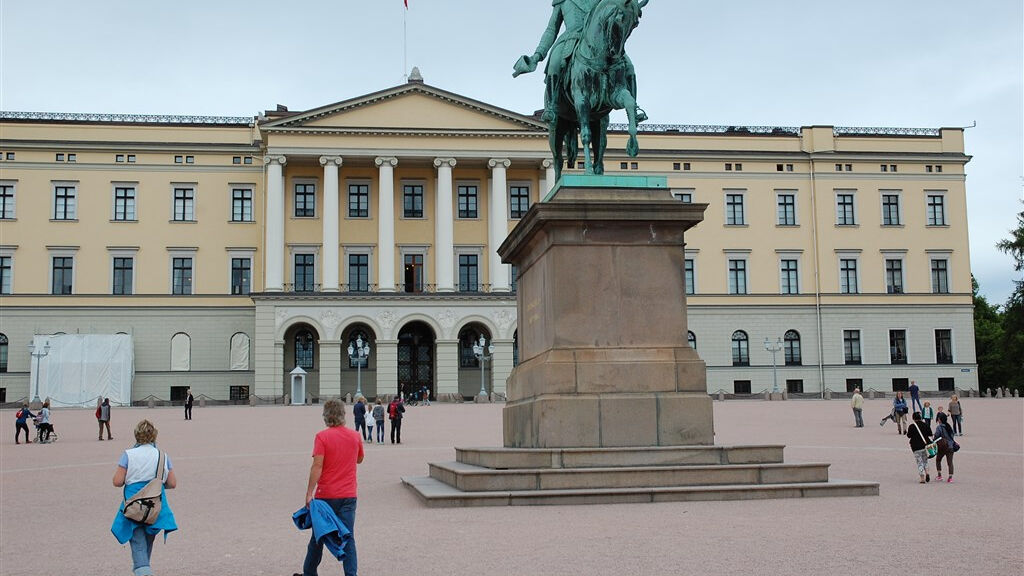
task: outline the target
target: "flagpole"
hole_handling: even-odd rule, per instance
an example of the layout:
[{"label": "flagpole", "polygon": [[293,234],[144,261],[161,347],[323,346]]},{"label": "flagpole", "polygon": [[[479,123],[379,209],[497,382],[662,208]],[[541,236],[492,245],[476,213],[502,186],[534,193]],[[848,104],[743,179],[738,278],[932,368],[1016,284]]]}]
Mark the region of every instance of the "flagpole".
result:
[{"label": "flagpole", "polygon": [[403,78],[407,83],[408,79],[407,54],[407,22],[408,4],[406,1],[403,10]]}]

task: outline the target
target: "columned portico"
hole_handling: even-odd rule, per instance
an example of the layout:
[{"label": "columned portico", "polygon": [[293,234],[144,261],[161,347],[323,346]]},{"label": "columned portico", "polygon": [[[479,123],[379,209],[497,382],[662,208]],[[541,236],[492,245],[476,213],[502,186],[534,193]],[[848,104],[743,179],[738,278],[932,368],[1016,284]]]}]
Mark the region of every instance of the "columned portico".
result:
[{"label": "columned portico", "polygon": [[339,288],[339,170],[344,160],[339,156],[320,156],[319,161],[324,168],[323,181],[324,198],[323,219],[323,250],[322,257],[323,261],[322,288],[323,292],[337,292]]},{"label": "columned portico", "polygon": [[503,264],[496,250],[508,234],[507,187],[507,170],[511,164],[509,159],[490,159],[488,164],[492,171],[489,208],[488,247],[489,277],[492,292],[506,292],[510,291],[508,267]]},{"label": "columned portico", "polygon": [[376,157],[375,162],[379,169],[378,234],[379,249],[378,254],[378,290],[382,292],[395,292],[395,239],[394,216],[394,169],[398,163],[398,159],[394,157]]},{"label": "columned portico", "polygon": [[538,199],[542,201],[555,185],[555,169],[553,161],[548,159],[542,161],[542,167],[545,171],[544,179],[541,182]]},{"label": "columned portico", "polygon": [[269,155],[264,158],[267,169],[267,204],[265,250],[265,268],[266,272],[265,291],[270,292],[279,292],[283,290],[284,268],[284,257],[285,189],[283,168],[287,161],[286,157],[282,155]]},{"label": "columned portico", "polygon": [[453,191],[452,170],[456,163],[455,158],[438,158],[434,160],[434,165],[437,169],[437,183],[435,226],[435,261],[436,265],[435,278],[438,292],[454,292],[454,251],[453,228],[454,217],[453,210]]}]

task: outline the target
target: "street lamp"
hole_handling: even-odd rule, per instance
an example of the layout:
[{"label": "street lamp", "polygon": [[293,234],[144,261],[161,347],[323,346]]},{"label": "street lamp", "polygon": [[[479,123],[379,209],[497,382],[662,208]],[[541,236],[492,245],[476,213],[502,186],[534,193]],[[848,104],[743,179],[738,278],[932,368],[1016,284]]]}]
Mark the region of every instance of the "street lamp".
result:
[{"label": "street lamp", "polygon": [[354,348],[351,342],[347,349],[349,357],[353,361],[357,363],[357,386],[356,397],[362,396],[361,383],[361,366],[370,357],[370,347],[368,342],[364,342],[361,336],[357,336]]},{"label": "street lamp", "polygon": [[31,357],[35,359],[36,363],[35,378],[35,392],[33,402],[34,405],[42,404],[39,395],[39,362],[41,358],[48,355],[50,347],[48,340],[45,340],[42,349],[43,350],[39,351],[33,341],[28,344]]},{"label": "street lamp", "polygon": [[777,379],[777,374],[776,353],[780,351],[783,347],[781,338],[778,338],[774,344],[766,337],[764,340],[764,346],[765,350],[771,352],[773,361],[773,393],[778,393],[779,391]]},{"label": "street lamp", "polygon": [[493,357],[494,349],[493,343],[488,346],[485,337],[481,335],[478,342],[473,344],[473,350],[474,354],[479,361],[481,372],[481,388],[479,396],[485,398],[487,397],[485,382],[485,364],[487,360]]}]

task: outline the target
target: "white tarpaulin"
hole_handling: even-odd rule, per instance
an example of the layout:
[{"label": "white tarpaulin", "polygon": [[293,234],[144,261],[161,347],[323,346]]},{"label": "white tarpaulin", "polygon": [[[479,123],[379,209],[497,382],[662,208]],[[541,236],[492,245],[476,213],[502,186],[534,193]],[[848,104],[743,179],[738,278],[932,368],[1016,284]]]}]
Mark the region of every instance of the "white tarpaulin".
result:
[{"label": "white tarpaulin", "polygon": [[59,335],[35,335],[33,341],[37,353],[49,344],[48,354],[37,361],[32,364],[31,382],[38,382],[39,397],[43,399],[50,398],[52,406],[95,406],[97,397],[109,398],[113,404],[130,404],[134,367],[133,338],[126,334],[103,335],[95,334],[63,334]]}]

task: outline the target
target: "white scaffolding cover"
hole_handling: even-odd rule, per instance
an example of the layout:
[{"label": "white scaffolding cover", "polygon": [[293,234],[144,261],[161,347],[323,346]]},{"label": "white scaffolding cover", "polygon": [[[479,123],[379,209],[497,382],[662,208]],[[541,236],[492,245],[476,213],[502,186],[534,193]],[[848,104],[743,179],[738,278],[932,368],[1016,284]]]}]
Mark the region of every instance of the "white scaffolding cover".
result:
[{"label": "white scaffolding cover", "polygon": [[48,342],[50,352],[32,363],[31,383],[38,382],[39,397],[43,399],[50,398],[52,406],[95,406],[97,397],[109,398],[113,404],[130,404],[134,367],[133,338],[126,334],[103,335],[97,334],[63,334],[59,335],[35,335],[33,341],[36,353],[40,353]]}]

